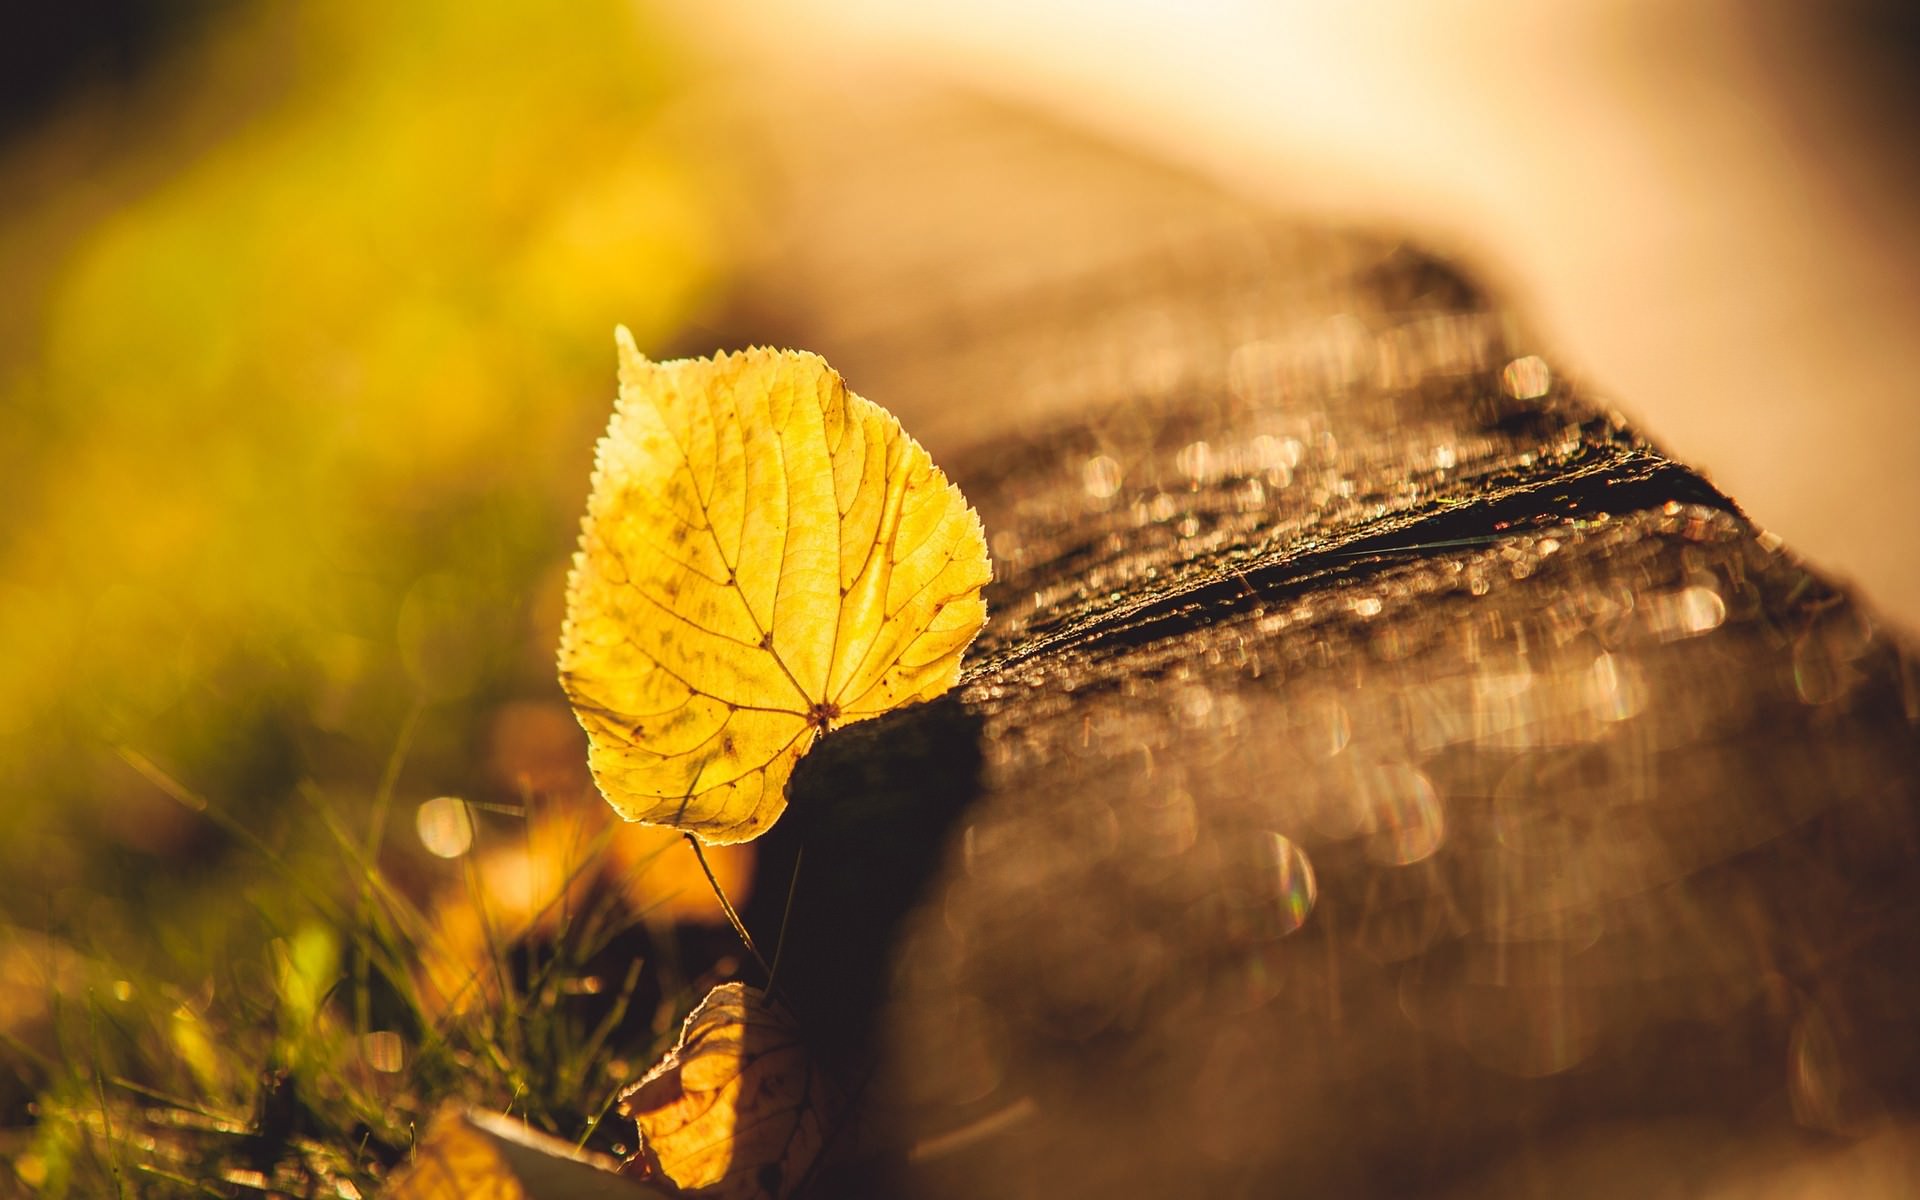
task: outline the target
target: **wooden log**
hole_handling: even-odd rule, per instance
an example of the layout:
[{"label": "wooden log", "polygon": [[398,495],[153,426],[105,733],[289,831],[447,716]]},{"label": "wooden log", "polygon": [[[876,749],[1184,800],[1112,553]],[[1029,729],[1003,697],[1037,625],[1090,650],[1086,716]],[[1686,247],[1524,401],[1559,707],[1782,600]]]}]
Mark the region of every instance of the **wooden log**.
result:
[{"label": "wooden log", "polygon": [[[867,114],[846,143],[817,142],[790,209],[789,250],[735,315],[749,336],[817,348],[918,433],[980,508],[997,562],[989,627],[954,695],[826,738],[794,776],[791,810],[764,845],[748,925],[781,953],[779,985],[831,1055],[865,1079],[879,1146],[821,1182],[828,1193],[892,1195],[1735,1194],[1800,1170],[1870,1195],[1913,1165],[1920,1043],[1909,1015],[1920,1000],[1920,671],[1911,648],[1553,367],[1518,319],[1453,266],[1390,240],[1278,220],[1025,119],[937,97],[893,122]],[[792,127],[847,129],[812,111]]]}]

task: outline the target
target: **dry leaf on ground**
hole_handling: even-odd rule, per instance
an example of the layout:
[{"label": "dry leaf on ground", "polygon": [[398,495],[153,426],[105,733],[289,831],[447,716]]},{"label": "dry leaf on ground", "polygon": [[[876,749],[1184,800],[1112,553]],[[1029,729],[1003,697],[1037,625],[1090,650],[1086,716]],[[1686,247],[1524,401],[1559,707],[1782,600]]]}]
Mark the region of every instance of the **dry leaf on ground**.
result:
[{"label": "dry leaf on ground", "polygon": [[642,1143],[636,1162],[686,1191],[727,1200],[779,1200],[792,1194],[810,1174],[839,1110],[838,1091],[817,1067],[793,1020],[756,990],[736,982],[716,986],[686,1020],[678,1045],[620,1100],[621,1111],[635,1119]]},{"label": "dry leaf on ground", "polygon": [[382,1193],[386,1200],[643,1200],[664,1195],[646,1184],[616,1172],[604,1156],[579,1151],[567,1143],[526,1128],[523,1122],[450,1104],[436,1113],[414,1150],[410,1163],[394,1176]]}]

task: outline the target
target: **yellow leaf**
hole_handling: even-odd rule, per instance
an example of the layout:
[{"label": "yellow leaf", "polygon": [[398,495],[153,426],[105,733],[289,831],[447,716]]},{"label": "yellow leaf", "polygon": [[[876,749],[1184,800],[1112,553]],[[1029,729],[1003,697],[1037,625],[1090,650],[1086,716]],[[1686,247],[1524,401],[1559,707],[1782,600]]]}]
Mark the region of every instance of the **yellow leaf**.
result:
[{"label": "yellow leaf", "polygon": [[621,1111],[635,1119],[641,1139],[641,1160],[679,1188],[726,1200],[777,1200],[788,1195],[805,1180],[823,1146],[838,1103],[837,1092],[815,1067],[791,1017],[768,1003],[762,993],[737,982],[716,986],[685,1021],[678,1046],[620,1098]]},{"label": "yellow leaf", "polygon": [[793,766],[822,731],[938,695],[957,682],[962,653],[985,621],[981,589],[992,574],[979,518],[923,450],[885,410],[848,391],[839,375],[815,354],[767,349],[655,364],[619,329],[620,401],[599,447],[588,511],[571,575],[559,658],[561,681],[590,740],[589,764],[600,790],[625,818],[687,829],[710,844],[755,838],[779,817]]}]

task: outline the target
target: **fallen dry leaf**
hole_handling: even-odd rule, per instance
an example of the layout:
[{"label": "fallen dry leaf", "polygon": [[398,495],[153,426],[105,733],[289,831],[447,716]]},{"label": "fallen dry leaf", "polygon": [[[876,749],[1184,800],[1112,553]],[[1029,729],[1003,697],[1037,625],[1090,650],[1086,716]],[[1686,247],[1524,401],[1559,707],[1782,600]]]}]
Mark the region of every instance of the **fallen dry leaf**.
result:
[{"label": "fallen dry leaf", "polygon": [[735,981],[715,987],[685,1021],[678,1045],[620,1100],[621,1111],[635,1119],[642,1142],[637,1160],[647,1173],[656,1173],[684,1191],[721,1200],[782,1200],[803,1184],[823,1148],[839,1107],[838,1091],[816,1065],[793,1020],[756,990]]},{"label": "fallen dry leaf", "polygon": [[450,1104],[437,1112],[414,1150],[410,1163],[396,1174],[381,1193],[388,1200],[645,1200],[665,1194],[616,1171],[610,1159],[578,1150],[563,1141],[526,1128],[523,1122]]}]

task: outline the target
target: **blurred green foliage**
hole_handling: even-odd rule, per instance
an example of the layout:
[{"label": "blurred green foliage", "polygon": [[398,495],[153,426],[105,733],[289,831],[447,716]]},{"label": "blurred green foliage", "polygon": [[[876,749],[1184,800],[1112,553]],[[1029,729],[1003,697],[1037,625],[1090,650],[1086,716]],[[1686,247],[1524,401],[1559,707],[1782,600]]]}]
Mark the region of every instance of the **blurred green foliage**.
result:
[{"label": "blurred green foliage", "polygon": [[[91,1048],[43,1031],[67,1014],[147,996],[172,1026],[179,1087],[249,1089],[223,1077],[207,995],[251,988],[279,1013],[277,1058],[295,1065],[352,933],[309,924],[315,892],[337,899],[360,888],[326,822],[372,837],[374,822],[411,829],[412,801],[444,793],[509,804],[526,799],[544,760],[572,753],[577,730],[550,719],[561,584],[613,386],[612,326],[625,321],[648,346],[668,341],[721,287],[728,267],[707,171],[671,117],[690,76],[656,18],[628,0],[568,4],[332,1],[290,6],[235,6],[111,127],[47,125],[0,162],[0,267],[17,289],[0,314],[0,472],[9,513],[0,536],[0,984],[0,1066],[42,1085],[65,1057],[97,1055],[101,1071],[140,1075],[139,1021],[111,1021]],[[394,833],[389,856],[419,863],[418,894],[453,870]],[[42,1123],[40,1142],[57,1143],[72,1130]],[[391,766],[393,803],[373,803]],[[58,138],[93,139],[63,159]]]},{"label": "blurred green foliage", "polygon": [[199,791],[254,810],[305,776],[349,785],[374,778],[415,698],[433,707],[411,771],[461,775],[472,734],[460,717],[487,697],[546,685],[554,630],[546,626],[611,386],[611,325],[623,319],[649,340],[667,336],[714,286],[720,266],[696,171],[656,130],[675,85],[670,51],[634,5],[600,0],[567,7],[433,2],[396,5],[345,2],[247,11],[251,26],[209,44],[184,85],[217,88],[235,59],[274,56],[278,90],[191,158],[152,165],[152,185],[86,229],[37,300],[39,320],[4,350],[9,520],[0,546],[0,772],[12,794],[0,808],[1,894],[15,918],[40,926],[48,887],[87,879],[101,852],[167,858],[199,835],[192,820],[119,760],[129,746]]}]

